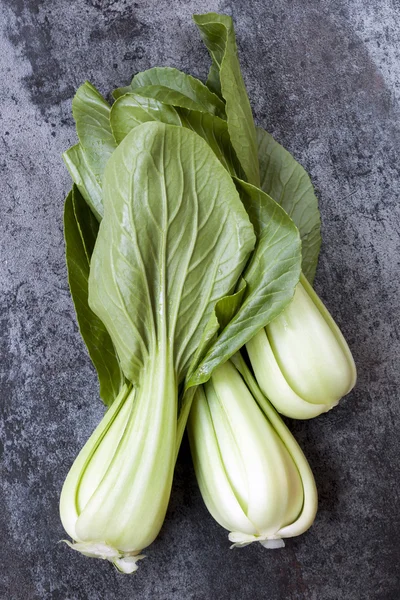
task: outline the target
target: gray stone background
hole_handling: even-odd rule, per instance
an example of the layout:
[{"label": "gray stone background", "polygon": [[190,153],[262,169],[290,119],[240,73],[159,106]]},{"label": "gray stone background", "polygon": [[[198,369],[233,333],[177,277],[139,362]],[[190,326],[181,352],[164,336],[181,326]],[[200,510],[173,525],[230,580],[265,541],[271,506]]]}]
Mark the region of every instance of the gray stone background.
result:
[{"label": "gray stone background", "polygon": [[[1,144],[0,211],[1,424],[0,598],[6,600],[126,600],[130,599],[175,600],[396,600],[400,598],[399,423],[399,295],[399,194],[400,4],[392,0],[240,0],[229,2],[205,0],[1,0],[0,93]],[[164,528],[134,577],[119,575],[108,563],[83,558],[57,542],[64,536],[58,515],[58,495],[71,462],[103,414],[94,373],[79,335],[67,286],[62,229],[63,198],[71,185],[60,153],[76,141],[70,103],[75,89],[87,78],[104,93],[129,81],[131,74],[155,65],[172,65],[204,78],[210,61],[191,20],[192,12],[225,11],[235,18],[242,67],[256,119],[296,156],[310,173],[320,198],[324,239],[316,287],[347,336],[359,369],[358,387],[334,411],[311,422],[290,423],[314,470],[320,497],[319,514],[310,532],[288,542],[285,550],[268,551],[257,545],[230,551],[226,532],[209,517],[197,489],[186,441],[179,457],[170,507]]]}]

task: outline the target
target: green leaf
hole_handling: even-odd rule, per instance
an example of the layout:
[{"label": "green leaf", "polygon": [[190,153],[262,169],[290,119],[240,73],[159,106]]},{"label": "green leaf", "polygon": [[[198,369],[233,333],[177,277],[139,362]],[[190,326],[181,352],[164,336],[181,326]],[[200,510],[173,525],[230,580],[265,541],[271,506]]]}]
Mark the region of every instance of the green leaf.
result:
[{"label": "green leaf", "polygon": [[243,178],[244,174],[242,168],[231,142],[226,121],[208,113],[203,113],[196,111],[190,111],[181,108],[177,109],[182,121],[182,125],[192,130],[205,140],[223,165],[232,176],[236,175]]},{"label": "green leaf", "polygon": [[226,121],[210,114],[173,107],[156,100],[143,97],[137,94],[130,93],[120,97],[114,104],[111,110],[110,121],[115,139],[119,142],[135,127],[144,122],[157,121],[168,124],[181,125],[193,131],[205,140],[227,170],[233,175],[242,175],[242,169],[230,140]]},{"label": "green leaf", "polygon": [[252,226],[230,177],[204,141],[188,129],[152,122],[137,126],[123,141],[112,156],[107,166],[104,183],[105,213],[93,255],[89,283],[89,303],[109,331],[118,352],[125,375],[131,382],[138,381],[149,358],[160,352],[173,357],[175,374],[179,385],[183,380],[217,301],[232,291],[254,245],[255,240]]},{"label": "green leaf", "polygon": [[133,128],[145,122],[154,121],[158,121],[169,124],[181,125],[181,120],[175,108],[152,98],[147,98],[134,93],[129,93],[118,98],[111,108],[110,119],[110,124],[115,140],[119,144]]},{"label": "green leaf", "polygon": [[95,87],[88,82],[86,82],[78,88],[72,103],[72,109],[80,144],[88,165],[94,176],[99,186],[101,187],[104,170],[107,162],[109,158],[117,146],[109,123],[110,109],[109,105]]},{"label": "green leaf", "polygon": [[[205,327],[197,349],[194,355],[186,376],[188,382],[195,371],[201,359],[205,354],[215,340],[218,331],[223,329],[230,321],[234,316],[240,306],[246,287],[245,281],[238,292],[225,296],[218,300],[207,324]],[[186,386],[186,392],[189,392],[189,386]]]},{"label": "green leaf", "polygon": [[222,98],[221,85],[219,74],[219,66],[213,61],[210,67],[208,75],[206,84],[209,89],[218,96]]},{"label": "green leaf", "polygon": [[261,188],[283,207],[285,211],[289,214],[299,229],[302,242],[302,269],[308,280],[312,283],[315,275],[321,243],[320,226],[320,217],[317,199],[310,178],[302,166],[295,160],[293,156],[274,140],[272,136],[261,128],[257,128],[258,150],[260,168]]},{"label": "green leaf", "polygon": [[180,107],[192,110],[195,110],[203,112],[207,112],[207,108],[201,103],[188,97],[184,94],[178,91],[173,90],[165,86],[156,85],[146,86],[147,87],[136,88],[132,91],[146,98],[153,98],[165,104],[176,107]]},{"label": "green leaf", "polygon": [[207,381],[216,367],[227,360],[261,329],[278,315],[292,299],[301,271],[301,243],[297,228],[282,208],[270,197],[254,186],[243,181],[236,179],[241,198],[256,232],[257,244],[250,261],[242,277],[246,284],[238,310],[211,346],[197,370],[191,377],[187,386],[196,385]]},{"label": "green leaf", "polygon": [[231,142],[248,180],[253,185],[259,186],[259,173],[256,132],[251,109],[241,72],[238,57],[233,22],[229,16],[212,13],[201,15],[194,15],[194,20],[210,53],[213,63],[209,79],[209,83],[213,89],[217,89],[216,79],[217,69],[219,69],[219,77],[222,95],[226,103],[226,115]]},{"label": "green leaf", "polygon": [[63,153],[63,157],[64,161],[73,181],[99,222],[101,220],[103,213],[102,192],[101,188],[89,166],[85,154],[82,150],[81,144],[73,146]]},{"label": "green leaf", "polygon": [[246,283],[243,279],[240,284],[239,290],[233,294],[220,299],[217,304],[215,309],[215,313],[217,317],[220,330],[222,330],[230,323],[237,313],[245,297],[246,287]]},{"label": "green leaf", "polygon": [[74,304],[80,331],[98,375],[100,390],[100,396],[106,405],[110,405],[118,393],[124,382],[116,353],[110,337],[103,324],[88,306],[88,284],[90,261],[97,235],[99,225],[76,186],[75,185],[66,198],[64,212],[64,231],[66,246],[66,259],[69,285]]},{"label": "green leaf", "polygon": [[[231,320],[236,313],[239,307],[245,291],[245,284],[238,292],[222,298],[218,301],[205,328],[197,349],[194,355],[186,376],[186,381],[190,382],[193,374],[196,370],[196,366],[209,348],[219,329],[224,328],[227,323]],[[185,388],[180,399],[180,410],[178,418],[177,431],[177,451],[179,449],[183,436],[190,410],[191,405],[196,388],[197,387],[189,383]]]},{"label": "green leaf", "polygon": [[221,117],[225,117],[225,109],[224,102],[216,95],[207,88],[201,81],[174,68],[166,67],[155,67],[136,75],[129,86],[115,90],[113,95],[116,99],[122,95],[132,91],[137,92],[147,97],[151,97],[172,105],[203,112],[208,112]]}]

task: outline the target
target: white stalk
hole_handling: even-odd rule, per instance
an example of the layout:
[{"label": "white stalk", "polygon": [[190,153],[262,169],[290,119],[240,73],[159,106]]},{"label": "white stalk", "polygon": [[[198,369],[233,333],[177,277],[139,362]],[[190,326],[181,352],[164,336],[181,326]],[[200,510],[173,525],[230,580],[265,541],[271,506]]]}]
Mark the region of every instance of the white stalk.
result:
[{"label": "white stalk", "polygon": [[[214,371],[210,381],[196,391],[188,422],[189,439],[196,474],[201,492],[208,509],[218,523],[230,531],[229,539],[237,546],[243,546],[257,540],[267,547],[279,547],[283,545],[281,538],[290,536],[289,528],[300,533],[310,526],[316,511],[317,499],[315,486],[311,471],[301,450],[271,406],[258,390],[268,410],[263,413],[265,405],[258,405],[248,387],[236,368],[229,361]],[[295,524],[301,518],[303,523]]]},{"label": "white stalk", "polygon": [[164,520],[170,495],[175,459],[177,412],[177,390],[171,362],[163,355],[156,353],[144,370],[140,386],[136,389],[124,388],[76,459],[65,481],[60,500],[61,519],[66,530],[76,543],[73,548],[86,554],[110,560],[122,571],[131,572],[137,568],[136,561],[143,557],[139,553],[153,542],[158,534]]},{"label": "white stalk", "polygon": [[277,534],[283,538],[295,537],[303,533],[309,529],[314,521],[317,512],[318,502],[318,495],[314,477],[309,464],[302,450],[294,437],[272,405],[263,394],[239,353],[232,359],[244,378],[250,390],[262,411],[276,431],[289,453],[292,461],[292,465],[296,467],[300,475],[303,492],[303,502],[301,510],[297,517],[290,522],[284,524]]},{"label": "white stalk", "polygon": [[356,370],[353,358],[346,342],[338,327],[321,301],[304,276],[302,276],[292,301],[282,313],[247,343],[246,348],[259,385],[264,393],[279,412],[293,418],[306,419],[314,417],[329,410],[338,403],[340,399],[354,387],[356,380]]}]

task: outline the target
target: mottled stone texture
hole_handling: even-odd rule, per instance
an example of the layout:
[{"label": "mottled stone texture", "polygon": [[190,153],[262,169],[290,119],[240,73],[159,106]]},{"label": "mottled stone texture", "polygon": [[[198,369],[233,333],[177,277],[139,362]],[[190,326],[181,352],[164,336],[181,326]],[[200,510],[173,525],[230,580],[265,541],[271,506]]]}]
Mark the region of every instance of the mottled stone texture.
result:
[{"label": "mottled stone texture", "polygon": [[[238,0],[230,2],[205,0],[1,0],[0,92],[1,152],[0,202],[1,434],[2,467],[1,484],[0,598],[6,600],[126,600],[136,598],[151,600],[395,600],[400,598],[399,425],[399,314],[399,191],[400,5],[390,0]],[[209,517],[197,489],[186,441],[179,458],[170,509],[163,530],[134,577],[122,576],[106,563],[87,559],[56,543],[64,536],[57,512],[61,484],[73,459],[102,414],[95,376],[78,332],[66,280],[62,226],[63,200],[70,184],[60,153],[76,140],[70,109],[74,89],[87,78],[104,93],[129,81],[131,74],[155,65],[172,65],[204,78],[210,61],[190,19],[193,12],[222,11],[235,17],[242,67],[257,121],[274,134],[309,170],[320,198],[324,239],[316,286],[349,340],[360,372],[357,388],[334,411],[311,422],[290,423],[314,470],[320,494],[320,508],[314,527],[300,538],[288,541],[285,550],[268,551],[257,545],[230,551],[226,532]]]}]

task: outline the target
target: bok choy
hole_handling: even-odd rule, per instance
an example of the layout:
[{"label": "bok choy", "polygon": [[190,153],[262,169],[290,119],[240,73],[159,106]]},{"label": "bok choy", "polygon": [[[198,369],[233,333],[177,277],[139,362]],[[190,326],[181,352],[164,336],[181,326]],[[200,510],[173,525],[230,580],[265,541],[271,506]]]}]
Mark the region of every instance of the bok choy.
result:
[{"label": "bok choy", "polygon": [[[268,547],[280,545],[283,538],[301,534],[313,523],[317,504],[315,482],[303,453],[262,392],[238,351],[246,345],[258,383],[278,411],[305,419],[326,410],[354,385],[355,371],[350,352],[337,327],[311,287],[320,249],[320,222],[317,199],[305,170],[266,132],[255,126],[238,59],[233,23],[229,16],[212,13],[193,17],[213,60],[207,84],[175,69],[156,67],[135,75],[130,85],[114,90],[112,107],[88,81],[78,89],[72,104],[79,142],[63,154],[74,185],[65,202],[64,222],[68,276],[80,330],[98,374],[101,396],[108,410],[72,466],[61,493],[60,512],[64,528],[74,541],[68,545],[84,554],[108,560],[124,573],[135,571],[142,552],[155,539],[163,523],[169,499],[176,456],[189,417],[189,438],[200,488],[212,516],[231,532],[230,538],[238,547],[257,540]],[[295,351],[304,345],[306,351],[300,362]],[[297,389],[292,380],[301,380]]]},{"label": "bok choy", "polygon": [[64,485],[60,506],[63,525],[78,545],[74,548],[103,556],[105,543],[115,564],[134,566],[133,557],[154,540],[163,522],[169,498],[175,461],[178,411],[178,390],[199,359],[201,339],[217,300],[232,290],[254,245],[253,229],[231,179],[207,145],[192,132],[170,125],[147,122],[128,135],[111,156],[105,171],[103,187],[104,215],[91,259],[89,281],[89,304],[107,328],[119,358],[124,375],[132,385],[129,392],[122,391],[77,459]]},{"label": "bok choy", "polygon": [[311,526],[317,510],[317,491],[312,473],[304,454],[283,422],[265,397],[261,393],[240,355],[236,355],[232,362],[228,361],[216,369],[207,383],[197,389],[188,422],[189,439],[196,475],[205,504],[216,521],[230,532],[229,537],[234,546],[242,546],[257,541],[267,548],[275,548],[284,546],[282,538],[298,536]]},{"label": "bok choy", "polygon": [[355,385],[356,377],[355,364],[348,346],[338,327],[321,301],[303,275],[295,291],[294,299],[284,311],[248,342],[246,346],[255,375],[262,390],[279,412],[292,418],[305,419],[314,417],[333,408]]}]

